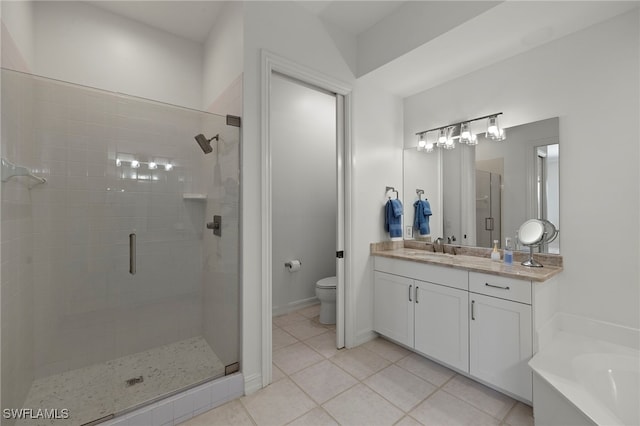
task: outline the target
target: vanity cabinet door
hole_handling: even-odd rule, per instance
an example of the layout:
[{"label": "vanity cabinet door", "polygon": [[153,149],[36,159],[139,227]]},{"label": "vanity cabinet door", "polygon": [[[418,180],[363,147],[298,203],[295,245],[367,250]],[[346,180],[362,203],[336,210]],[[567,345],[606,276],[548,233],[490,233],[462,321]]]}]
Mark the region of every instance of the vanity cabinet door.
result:
[{"label": "vanity cabinet door", "polygon": [[440,285],[415,280],[415,349],[420,352],[434,359],[447,364],[465,372],[469,372],[468,329],[469,325],[468,318],[469,292]]},{"label": "vanity cabinet door", "polygon": [[532,374],[527,364],[532,355],[532,327],[531,306],[524,304],[473,293],[469,293],[470,303],[470,374],[495,386],[519,396],[527,401],[532,401]]},{"label": "vanity cabinet door", "polygon": [[374,330],[379,333],[406,346],[413,347],[414,340],[414,281],[411,279],[378,271],[374,271]]}]

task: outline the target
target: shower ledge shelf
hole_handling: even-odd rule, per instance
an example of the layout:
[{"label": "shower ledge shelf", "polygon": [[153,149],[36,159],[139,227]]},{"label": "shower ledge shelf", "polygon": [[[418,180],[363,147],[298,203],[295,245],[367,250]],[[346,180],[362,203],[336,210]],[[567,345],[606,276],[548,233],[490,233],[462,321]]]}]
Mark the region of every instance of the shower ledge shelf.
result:
[{"label": "shower ledge shelf", "polygon": [[207,195],[206,194],[198,193],[183,193],[183,199],[188,200],[201,200],[205,201],[207,199]]}]

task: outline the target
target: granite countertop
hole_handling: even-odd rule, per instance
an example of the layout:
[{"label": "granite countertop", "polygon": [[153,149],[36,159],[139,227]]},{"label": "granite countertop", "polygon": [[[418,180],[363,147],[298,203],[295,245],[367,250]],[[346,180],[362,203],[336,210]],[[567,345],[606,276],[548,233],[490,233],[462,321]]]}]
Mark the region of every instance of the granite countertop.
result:
[{"label": "granite countertop", "polygon": [[535,268],[522,266],[520,262],[527,254],[519,252],[515,253],[513,266],[506,265],[502,262],[493,261],[487,256],[491,249],[480,249],[456,247],[458,254],[454,255],[450,254],[434,253],[425,249],[426,245],[422,244],[419,248],[413,243],[405,245],[403,241],[393,242],[371,243],[371,255],[430,264],[461,269],[512,278],[531,280],[535,282],[543,282],[558,274],[562,271],[562,258],[557,255],[541,255],[545,260],[534,254],[535,259],[542,260],[543,268]]}]

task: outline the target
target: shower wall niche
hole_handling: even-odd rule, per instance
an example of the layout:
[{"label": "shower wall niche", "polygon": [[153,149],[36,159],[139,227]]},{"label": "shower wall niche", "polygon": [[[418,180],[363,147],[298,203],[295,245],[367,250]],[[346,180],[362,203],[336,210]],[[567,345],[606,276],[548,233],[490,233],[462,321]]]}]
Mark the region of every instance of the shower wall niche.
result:
[{"label": "shower wall niche", "polygon": [[[225,117],[4,70],[2,74],[2,158],[29,168],[36,175],[46,178],[47,183],[31,187],[26,177],[14,177],[2,183],[2,408],[67,408],[72,422],[59,424],[81,424],[118,413],[225,374],[225,367],[238,362],[239,127],[227,125]],[[200,133],[221,138],[211,154],[203,154],[193,136]],[[205,227],[215,214],[224,216],[222,237],[215,236]]]}]

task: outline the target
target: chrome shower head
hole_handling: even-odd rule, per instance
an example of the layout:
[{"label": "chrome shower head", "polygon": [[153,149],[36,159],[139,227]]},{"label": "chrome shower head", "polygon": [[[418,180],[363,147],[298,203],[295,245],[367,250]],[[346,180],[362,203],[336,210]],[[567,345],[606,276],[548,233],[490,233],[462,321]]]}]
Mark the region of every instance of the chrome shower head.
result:
[{"label": "chrome shower head", "polygon": [[205,154],[212,153],[213,149],[211,145],[211,141],[214,140],[218,141],[219,139],[219,134],[218,134],[213,137],[209,139],[207,139],[203,134],[199,134],[195,136],[195,139]]}]

